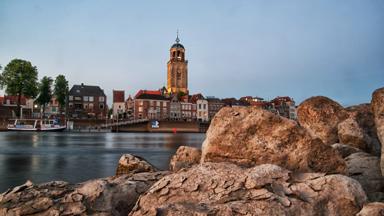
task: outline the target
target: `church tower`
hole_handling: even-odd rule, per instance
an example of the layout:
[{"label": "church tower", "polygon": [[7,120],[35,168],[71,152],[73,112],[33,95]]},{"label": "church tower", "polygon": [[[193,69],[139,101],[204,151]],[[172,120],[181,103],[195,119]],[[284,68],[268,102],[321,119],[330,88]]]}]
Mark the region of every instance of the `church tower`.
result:
[{"label": "church tower", "polygon": [[184,46],[180,43],[180,40],[177,33],[176,41],[175,42],[170,49],[170,59],[167,64],[167,89],[169,93],[173,93],[176,94],[180,92],[187,94],[189,93],[188,90],[188,70],[187,68],[188,62],[185,58],[185,50]]}]

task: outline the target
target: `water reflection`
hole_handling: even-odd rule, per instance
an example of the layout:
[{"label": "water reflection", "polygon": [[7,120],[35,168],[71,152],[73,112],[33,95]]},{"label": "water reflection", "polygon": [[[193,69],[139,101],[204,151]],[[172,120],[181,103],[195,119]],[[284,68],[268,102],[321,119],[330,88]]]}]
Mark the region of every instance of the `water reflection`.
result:
[{"label": "water reflection", "polygon": [[55,180],[63,180],[73,182],[77,182],[84,181],[88,179],[109,176],[114,174],[117,162],[120,156],[125,153],[130,153],[143,157],[160,169],[168,169],[169,159],[180,145],[186,145],[200,148],[205,136],[204,134],[166,134],[144,133],[98,133],[94,134],[88,133],[34,133],[4,132],[0,134],[0,193],[10,187],[18,185],[23,183],[29,179],[37,183]]}]

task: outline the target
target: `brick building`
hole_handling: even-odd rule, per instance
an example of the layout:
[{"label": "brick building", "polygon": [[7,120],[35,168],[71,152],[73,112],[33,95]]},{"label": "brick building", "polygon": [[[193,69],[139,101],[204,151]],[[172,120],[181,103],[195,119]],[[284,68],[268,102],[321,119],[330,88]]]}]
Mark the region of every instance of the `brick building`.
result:
[{"label": "brick building", "polygon": [[80,85],[75,85],[70,89],[68,99],[68,113],[70,118],[77,119],[105,119],[108,112],[108,108],[106,102],[107,98],[103,90],[98,86],[91,86],[82,84]]},{"label": "brick building", "polygon": [[140,90],[136,95],[134,101],[134,119],[139,119],[160,120],[164,120],[169,119],[170,102],[167,98],[162,95],[160,91],[154,91]]}]

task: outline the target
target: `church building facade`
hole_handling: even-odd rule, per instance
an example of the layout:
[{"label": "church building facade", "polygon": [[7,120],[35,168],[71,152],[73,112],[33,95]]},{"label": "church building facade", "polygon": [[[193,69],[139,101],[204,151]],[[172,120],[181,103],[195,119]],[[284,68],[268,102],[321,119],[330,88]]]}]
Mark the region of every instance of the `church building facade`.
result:
[{"label": "church building facade", "polygon": [[176,41],[172,46],[170,50],[170,59],[167,64],[167,89],[168,93],[176,94],[183,93],[187,95],[189,94],[188,87],[188,62],[185,58],[185,48],[180,42],[178,35],[177,36]]}]

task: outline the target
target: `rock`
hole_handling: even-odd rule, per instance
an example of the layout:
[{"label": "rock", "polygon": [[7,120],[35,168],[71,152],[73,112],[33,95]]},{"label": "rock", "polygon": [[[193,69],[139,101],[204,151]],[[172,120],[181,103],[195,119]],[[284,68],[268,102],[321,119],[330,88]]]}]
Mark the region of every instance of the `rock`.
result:
[{"label": "rock", "polygon": [[154,184],[146,193],[142,195],[129,215],[131,216],[146,215],[278,215],[354,215],[359,212],[366,200],[366,196],[360,184],[355,180],[343,175],[327,175],[323,173],[294,173],[279,166],[268,164],[259,165],[251,168],[242,168],[232,163],[211,163],[207,162],[188,169],[183,169],[177,172],[166,176]]},{"label": "rock", "polygon": [[177,150],[175,154],[171,159],[170,164],[170,170],[173,171],[177,171],[183,168],[187,168],[191,167],[191,166],[199,163],[201,158],[201,150],[196,148],[185,146],[180,146]]},{"label": "rock", "polygon": [[364,205],[363,209],[356,215],[358,216],[384,216],[384,203],[380,202],[372,202],[374,203],[369,203]]},{"label": "rock", "polygon": [[[371,154],[376,156],[380,156],[381,149],[381,145],[379,140],[377,136],[377,132],[376,127],[374,121],[374,116],[372,110],[371,104],[362,104],[354,106],[348,107],[346,109],[349,115],[349,119],[351,119],[359,125],[355,128],[363,133],[363,139],[360,138],[355,140],[357,144],[364,142],[365,144],[365,151]],[[343,143],[350,144],[355,144],[354,139],[352,140],[346,140],[345,142],[339,141]],[[340,132],[338,137],[340,138]]]},{"label": "rock", "polygon": [[326,97],[321,96],[317,96],[304,100],[298,107],[297,112],[298,120],[301,126],[302,126],[308,130],[312,136],[320,138],[325,144],[330,145],[338,142],[338,138],[337,127],[339,123],[348,117],[348,114],[341,105],[334,101]]},{"label": "rock", "polygon": [[361,152],[361,150],[357,148],[353,147],[349,145],[337,143],[333,144],[332,147],[343,157],[341,158],[345,158],[352,154],[357,152]]},{"label": "rock", "polygon": [[207,132],[205,141],[202,146],[202,157],[201,162],[231,162],[239,165],[248,167],[268,163],[275,164],[294,171],[316,172],[337,173],[346,173],[346,164],[341,157],[331,146],[324,145],[320,139],[314,138],[303,128],[295,121],[284,118],[265,110],[254,107],[223,107],[215,116]]},{"label": "rock", "polygon": [[368,137],[367,138],[363,130],[358,124],[356,120],[352,118],[347,118],[347,119],[338,124],[338,134],[339,142],[342,143],[361,149],[361,150],[366,151],[368,145],[367,141]]},{"label": "rock", "polygon": [[382,88],[374,91],[372,95],[372,99],[371,104],[374,116],[374,120],[377,131],[377,135],[380,141],[381,145],[381,171],[383,176],[384,174],[384,88]]},{"label": "rock", "polygon": [[129,154],[123,154],[119,160],[118,165],[116,171],[116,175],[130,174],[144,172],[153,172],[158,171],[158,169],[144,159],[138,156],[136,156]]},{"label": "rock", "polygon": [[57,181],[34,185],[30,183],[15,188],[0,195],[0,215],[27,215],[36,214],[49,216],[54,215],[127,215],[130,211],[139,197],[141,193],[143,193],[153,184],[168,172],[147,172],[128,175],[91,180],[80,184],[70,184],[66,182]]},{"label": "rock", "polygon": [[358,152],[353,154],[352,154],[345,158],[346,164],[347,164],[348,172],[350,177],[356,179],[362,186],[368,197],[370,201],[384,201],[379,198],[383,198],[384,190],[384,178],[381,174],[380,165],[380,159],[377,157],[364,152]]}]

